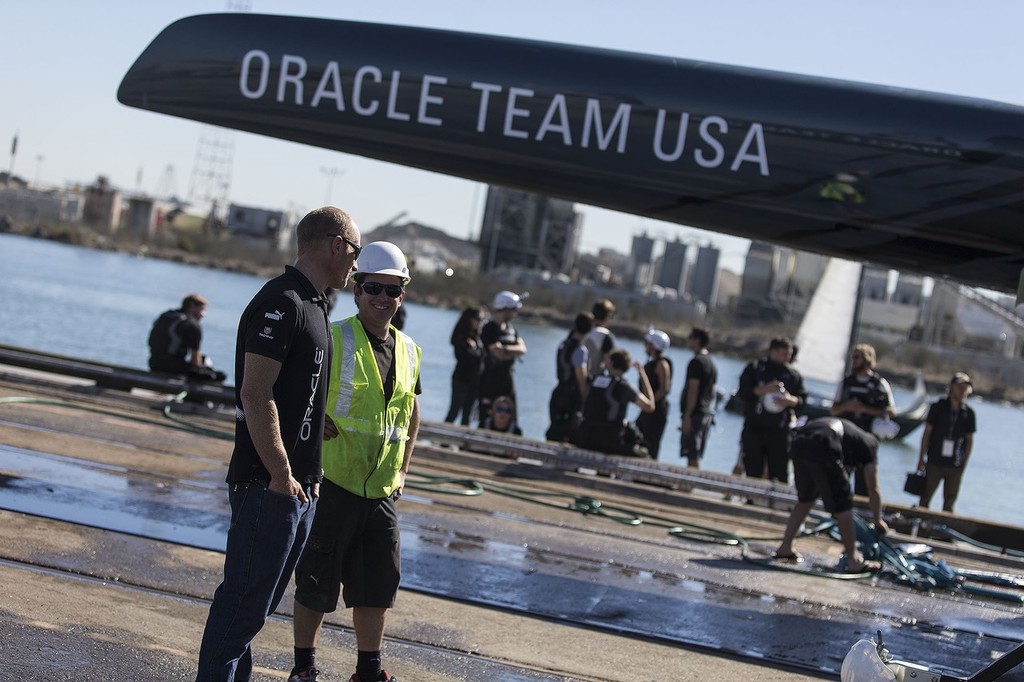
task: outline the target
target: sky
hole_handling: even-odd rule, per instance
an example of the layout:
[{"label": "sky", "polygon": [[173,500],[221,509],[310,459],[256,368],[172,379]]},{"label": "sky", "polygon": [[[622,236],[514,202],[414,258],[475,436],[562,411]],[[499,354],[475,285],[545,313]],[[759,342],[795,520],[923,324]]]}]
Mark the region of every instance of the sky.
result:
[{"label": "sky", "polygon": [[[1019,31],[1024,22],[1024,3],[1014,0],[963,1],[925,0],[839,2],[824,0],[630,0],[521,0],[500,3],[477,0],[383,0],[356,3],[322,0],[166,0],[162,2],[115,0],[12,0],[0,11],[4,37],[0,42],[0,169],[46,184],[91,183],[102,174],[121,190],[187,196],[202,124],[123,106],[115,100],[119,82],[139,54],[162,29],[179,18],[248,5],[248,11],[426,27],[550,41],[798,73],[1024,104],[1024,82],[1020,77]],[[240,132],[235,133],[231,201],[248,206],[304,211],[331,202],[352,214],[365,232],[405,211],[406,218],[466,238],[476,237],[486,187],[476,182]],[[582,250],[593,253],[605,245],[627,254],[634,234],[708,241],[723,249],[722,265],[740,271],[748,241],[592,207],[584,207]],[[8,150],[15,134],[20,142],[13,160]]]}]

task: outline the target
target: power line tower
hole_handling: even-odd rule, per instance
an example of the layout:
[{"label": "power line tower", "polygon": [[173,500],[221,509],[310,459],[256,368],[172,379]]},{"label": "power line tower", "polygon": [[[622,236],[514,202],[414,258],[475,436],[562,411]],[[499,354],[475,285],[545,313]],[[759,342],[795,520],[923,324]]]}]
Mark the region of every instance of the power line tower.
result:
[{"label": "power line tower", "polygon": [[[233,159],[235,139],[234,131],[210,125],[203,125],[201,129],[192,170],[188,194],[189,200],[209,208],[210,218],[220,218],[226,213],[229,201],[233,167]],[[227,0],[227,11],[249,12],[252,3],[247,0]]]},{"label": "power line tower", "polygon": [[178,188],[174,164],[168,164],[165,168],[158,181],[154,191],[154,196],[159,199],[178,199]]}]

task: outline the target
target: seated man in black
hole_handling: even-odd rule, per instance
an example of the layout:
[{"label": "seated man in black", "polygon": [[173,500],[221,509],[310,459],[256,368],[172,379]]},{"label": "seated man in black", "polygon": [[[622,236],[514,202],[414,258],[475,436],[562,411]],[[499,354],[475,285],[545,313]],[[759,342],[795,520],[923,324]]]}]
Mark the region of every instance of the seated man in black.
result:
[{"label": "seated man in black", "polygon": [[878,440],[847,419],[832,417],[823,417],[811,421],[795,431],[791,451],[798,502],[792,509],[782,541],[775,553],[775,559],[792,561],[800,559],[791,546],[795,536],[817,499],[822,499],[824,509],[835,517],[845,551],[847,573],[859,573],[881,569],[877,561],[865,561],[857,549],[856,531],[852,513],[853,503],[848,469],[862,469],[868,486],[870,508],[878,534],[884,534],[889,530],[881,515],[881,499],[877,468]]},{"label": "seated man in black", "polygon": [[[649,453],[643,442],[643,437],[633,423],[626,421],[627,410],[631,403],[637,404],[644,413],[652,413],[656,407],[651,386],[642,364],[632,361],[627,350],[616,348],[609,353],[607,371],[593,379],[583,406],[583,419],[572,440],[573,444],[579,447],[609,454],[648,457]],[[631,365],[638,371],[640,383],[639,391],[622,378]]]},{"label": "seated man in black", "polygon": [[223,381],[227,375],[206,365],[204,356],[200,352],[202,333],[200,322],[205,315],[208,300],[197,294],[190,294],[184,298],[180,309],[166,311],[154,322],[148,341],[150,352],[149,367],[151,371],[167,374],[183,375],[191,379],[207,382],[216,382]]}]

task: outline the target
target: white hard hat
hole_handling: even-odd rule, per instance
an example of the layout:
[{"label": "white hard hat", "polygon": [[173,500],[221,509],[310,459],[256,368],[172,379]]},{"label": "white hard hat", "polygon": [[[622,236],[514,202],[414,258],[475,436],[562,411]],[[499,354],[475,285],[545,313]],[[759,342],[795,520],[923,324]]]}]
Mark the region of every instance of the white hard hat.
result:
[{"label": "white hard hat", "polygon": [[521,297],[517,294],[510,291],[505,290],[497,293],[494,298],[492,307],[496,310],[513,309],[518,309],[522,307]]},{"label": "white hard hat", "polygon": [[663,352],[670,346],[670,338],[666,332],[652,328],[645,335],[644,340],[652,345],[656,349]]},{"label": "white hard hat", "polygon": [[880,441],[885,440],[891,440],[899,434],[900,428],[896,422],[886,417],[876,417],[872,420],[871,431]]},{"label": "white hard hat", "polygon": [[783,401],[785,398],[785,394],[778,392],[765,394],[762,398],[762,406],[765,411],[772,414],[778,414],[788,407]]},{"label": "white hard hat", "polygon": [[408,283],[411,279],[406,259],[403,253],[395,244],[384,241],[375,241],[363,247],[357,261],[357,274],[365,275],[370,274],[393,275],[402,278],[404,283]]}]

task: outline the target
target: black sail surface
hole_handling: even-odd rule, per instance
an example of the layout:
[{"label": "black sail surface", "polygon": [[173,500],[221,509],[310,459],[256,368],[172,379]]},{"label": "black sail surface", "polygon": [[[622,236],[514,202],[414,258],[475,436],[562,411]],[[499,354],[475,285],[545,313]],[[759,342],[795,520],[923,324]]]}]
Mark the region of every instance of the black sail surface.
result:
[{"label": "black sail surface", "polygon": [[696,227],[1009,291],[1016,289],[1024,261],[1024,108],[996,102],[641,54],[437,30],[310,18],[233,13],[190,17],[172,24],[155,39],[123,78],[117,99],[129,106]]}]

